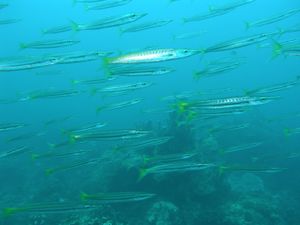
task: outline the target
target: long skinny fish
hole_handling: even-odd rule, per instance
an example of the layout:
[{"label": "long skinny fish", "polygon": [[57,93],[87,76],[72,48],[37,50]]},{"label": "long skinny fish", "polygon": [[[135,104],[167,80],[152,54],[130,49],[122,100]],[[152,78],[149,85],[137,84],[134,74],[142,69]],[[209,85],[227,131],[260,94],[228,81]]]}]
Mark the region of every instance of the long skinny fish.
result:
[{"label": "long skinny fish", "polygon": [[292,16],[300,12],[300,8],[296,9],[289,10],[280,14],[272,16],[271,18],[264,19],[253,22],[246,22],[246,28],[248,29],[252,27],[258,27],[266,25],[277,22]]},{"label": "long skinny fish", "polygon": [[86,10],[100,10],[116,7],[125,5],[131,2],[133,0],[108,0],[104,1],[98,1],[98,4],[96,5],[88,5],[86,6]]},{"label": "long skinny fish", "polygon": [[101,57],[106,56],[111,53],[96,51],[90,51],[84,52],[73,52],[61,54],[56,54],[51,56],[59,59],[58,63],[60,64],[79,63],[91,61],[100,59]]},{"label": "long skinny fish", "polygon": [[4,25],[16,23],[22,21],[19,19],[3,19],[1,20],[0,21],[0,25]]},{"label": "long skinny fish", "polygon": [[73,134],[70,135],[71,141],[91,141],[118,140],[122,140],[133,139],[147,136],[151,133],[150,131],[142,130],[107,130],[103,131],[99,131],[85,132]]},{"label": "long skinny fish", "polygon": [[56,48],[70,46],[74,45],[79,43],[81,41],[73,40],[46,40],[44,41],[39,41],[28,43],[21,43],[20,46],[21,49],[31,48],[32,49],[39,49]]},{"label": "long skinny fish", "polygon": [[146,13],[131,13],[116,17],[111,17],[105,18],[101,20],[95,21],[88,24],[77,24],[76,22],[72,21],[72,28],[74,31],[91,30],[95,30],[113,27],[122,25],[134,22],[138,20],[147,15]]},{"label": "long skinny fish", "polygon": [[138,98],[140,99],[134,99],[127,101],[125,101],[113,104],[102,106],[97,107],[96,112],[99,113],[103,111],[104,110],[113,110],[122,108],[130,106],[135,105],[141,102],[144,99]]},{"label": "long skinny fish", "polygon": [[54,27],[50,28],[44,29],[42,31],[43,34],[54,34],[61,33],[65,32],[72,31],[72,29],[71,25],[62,25]]},{"label": "long skinny fish", "polygon": [[73,162],[75,163],[59,166],[52,168],[46,169],[45,173],[47,174],[45,175],[52,175],[53,173],[60,172],[76,168],[89,165],[92,165],[98,162],[98,160],[94,159],[90,160],[80,161]]},{"label": "long skinny fish", "polygon": [[212,52],[226,51],[244,47],[255,44],[259,43],[268,39],[269,38],[270,38],[275,34],[277,34],[277,32],[272,32],[274,33],[266,33],[260,34],[244,37],[238,38],[220,43],[207,48],[203,50],[203,53]]},{"label": "long skinny fish", "polygon": [[81,197],[80,195],[82,201],[95,201],[99,204],[100,203],[108,204],[110,203],[114,203],[133,202],[146,200],[155,196],[156,195],[151,193],[131,192],[121,192],[119,193],[103,193],[91,194],[81,193]]},{"label": "long skinny fish", "polygon": [[129,143],[124,145],[115,146],[114,149],[116,151],[136,151],[145,149],[151,147],[155,147],[166,143],[170,141],[173,137],[167,136],[162,136],[164,137],[150,138],[145,139],[147,140],[142,140],[138,142]]},{"label": "long skinny fish", "polygon": [[244,144],[240,145],[231,147],[225,149],[221,149],[220,152],[221,154],[225,154],[230,153],[237,152],[241,151],[255,148],[263,144],[261,143],[263,142],[256,142],[252,143]]},{"label": "long skinny fish", "polygon": [[109,67],[109,69],[106,73],[110,76],[127,76],[131,77],[140,76],[152,76],[161,75],[173,72],[175,70],[170,68],[164,67],[150,67],[142,66],[144,67],[138,66],[112,66],[114,67]]},{"label": "long skinny fish", "polygon": [[163,20],[161,21],[151,21],[136,25],[131,26],[131,27],[120,29],[121,33],[121,34],[128,33],[137,32],[150,29],[161,27],[166,25],[172,22],[172,20]]},{"label": "long skinny fish", "polygon": [[147,82],[139,82],[137,83],[123,84],[110,86],[102,88],[92,90],[94,94],[95,93],[122,93],[126,92],[140,89],[148,87],[152,85],[153,85],[153,83]]},{"label": "long skinny fish", "polygon": [[21,147],[14,149],[4,152],[0,152],[0,159],[8,158],[13,157],[17,155],[19,155],[29,151],[29,148],[24,146],[25,147]]},{"label": "long skinny fish", "polygon": [[279,98],[277,97],[272,97],[252,96],[243,96],[241,97],[235,97],[220,99],[202,100],[192,103],[184,102],[180,102],[178,105],[179,111],[184,112],[186,108],[187,109],[223,109],[238,108],[250,106],[254,106],[268,103],[277,99]]},{"label": "long skinny fish", "polygon": [[298,77],[297,77],[295,81],[291,81],[274,85],[266,87],[260,88],[259,88],[252,90],[246,92],[247,95],[253,95],[257,94],[259,95],[264,94],[268,94],[289,89],[296,86],[296,85],[300,84],[300,76]]},{"label": "long skinny fish", "polygon": [[238,68],[242,63],[242,62],[237,59],[234,61],[230,62],[226,62],[215,65],[210,65],[206,66],[203,70],[197,71],[193,75],[195,79],[198,79],[204,77],[208,77],[227,72],[231,71]]},{"label": "long skinny fish", "polygon": [[158,62],[172,60],[184,58],[200,53],[201,52],[197,50],[185,49],[157,49],[155,50],[149,50],[133,53],[131,53],[123,55],[116,57],[108,58],[104,58],[104,63],[107,64],[126,64],[145,63]]},{"label": "long skinny fish", "polygon": [[27,70],[44,67],[53,65],[57,64],[61,61],[59,58],[53,57],[43,57],[41,58],[33,58],[22,60],[2,62],[0,62],[0,72],[6,72],[23,70]]},{"label": "long skinny fish", "polygon": [[200,163],[186,162],[175,162],[173,163],[163,164],[154,166],[149,168],[143,169],[140,170],[140,175],[139,179],[141,179],[147,175],[149,174],[153,174],[170,173],[177,172],[196,171],[203,170],[209,168],[217,166],[214,164],[209,163],[207,164]]},{"label": "long skinny fish", "polygon": [[52,213],[71,213],[83,211],[96,209],[99,208],[99,205],[95,205],[78,203],[69,203],[53,202],[50,202],[46,203],[38,203],[25,205],[18,207],[3,208],[3,216],[6,217],[12,216],[19,213],[35,213],[39,214]]},{"label": "long skinny fish", "polygon": [[0,132],[12,130],[25,127],[26,125],[27,124],[17,123],[4,123],[0,124]]}]

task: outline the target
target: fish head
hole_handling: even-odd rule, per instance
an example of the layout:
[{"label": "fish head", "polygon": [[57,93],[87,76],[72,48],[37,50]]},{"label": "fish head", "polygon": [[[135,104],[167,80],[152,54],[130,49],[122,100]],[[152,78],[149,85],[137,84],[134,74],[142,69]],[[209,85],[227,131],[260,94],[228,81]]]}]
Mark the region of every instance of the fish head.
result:
[{"label": "fish head", "polygon": [[162,68],[158,70],[157,73],[158,74],[164,74],[172,72],[176,71],[175,70],[170,68]]},{"label": "fish head", "polygon": [[175,55],[176,53],[176,57],[182,58],[180,57],[186,57],[194,55],[200,52],[198,50],[188,49],[179,49],[177,51],[176,49]]},{"label": "fish head", "polygon": [[143,17],[147,15],[147,13],[132,13],[127,15],[128,19],[128,20],[133,21],[135,21],[142,18]]}]

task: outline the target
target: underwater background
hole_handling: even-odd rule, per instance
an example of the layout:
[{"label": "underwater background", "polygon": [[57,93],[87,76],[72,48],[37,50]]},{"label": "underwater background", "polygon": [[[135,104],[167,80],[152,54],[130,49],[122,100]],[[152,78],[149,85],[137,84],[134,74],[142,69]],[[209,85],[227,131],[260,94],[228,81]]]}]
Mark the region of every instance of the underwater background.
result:
[{"label": "underwater background", "polygon": [[300,2],[291,0],[264,1],[260,0],[98,0],[4,1],[0,1],[0,147],[0,191],[1,225],[27,224],[32,225],[110,225],[300,225],[300,219],[300,103],[299,87],[300,79],[300,21]]}]

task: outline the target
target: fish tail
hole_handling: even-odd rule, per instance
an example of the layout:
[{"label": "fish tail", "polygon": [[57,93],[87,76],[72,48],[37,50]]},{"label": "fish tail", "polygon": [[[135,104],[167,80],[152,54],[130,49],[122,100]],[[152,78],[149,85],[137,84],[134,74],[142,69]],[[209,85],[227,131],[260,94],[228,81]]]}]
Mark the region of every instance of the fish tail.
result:
[{"label": "fish tail", "polygon": [[31,156],[31,158],[33,161],[37,159],[39,155],[37,154],[32,153]]},{"label": "fish tail", "polygon": [[84,8],[86,12],[90,10],[90,6],[89,8],[88,4],[84,4]]},{"label": "fish tail", "polygon": [[221,149],[220,148],[218,152],[220,155],[224,155],[225,154],[225,150],[222,148]]},{"label": "fish tail", "polygon": [[48,147],[52,149],[56,147],[56,145],[52,143],[47,143]]},{"label": "fish tail", "polygon": [[139,174],[138,181],[140,181],[146,176],[148,172],[147,173],[147,169],[143,168],[142,167],[139,171]]},{"label": "fish tail", "polygon": [[77,32],[78,30],[79,32],[79,24],[74,21],[71,20],[70,23],[71,21],[71,26],[72,30]]},{"label": "fish tail", "polygon": [[90,95],[94,96],[97,92],[97,89],[96,88],[92,88],[90,91]]},{"label": "fish tail", "polygon": [[291,129],[289,128],[285,128],[284,131],[284,135],[287,137],[291,135]]},{"label": "fish tail", "polygon": [[120,26],[119,30],[119,34],[120,38],[124,33],[125,35],[125,32]]},{"label": "fish tail", "polygon": [[17,214],[18,209],[16,208],[4,208],[3,211],[3,217],[8,217],[14,215],[16,212]]},{"label": "fish tail", "polygon": [[199,72],[195,71],[194,73],[193,71],[193,78],[196,80],[200,79],[202,75],[201,72]]},{"label": "fish tail", "polygon": [[151,160],[151,158],[146,156],[143,156],[143,163],[146,164]]},{"label": "fish tail", "polygon": [[28,46],[24,43],[20,43],[19,48],[21,50],[28,48],[26,47]]},{"label": "fish tail", "polygon": [[227,168],[228,170],[228,167],[224,166],[219,166],[219,175],[223,175]]},{"label": "fish tail", "polygon": [[76,85],[80,83],[80,81],[78,80],[71,80],[71,84],[74,85]]},{"label": "fish tail", "polygon": [[273,53],[272,58],[276,58],[278,56],[282,53],[282,45],[279,43],[275,41],[274,40],[273,49]]},{"label": "fish tail", "polygon": [[71,134],[69,136],[69,141],[72,145],[73,144],[76,142],[76,138],[75,135]]},{"label": "fish tail", "polygon": [[46,176],[50,176],[51,175],[55,172],[55,169],[51,168],[47,169],[45,171]]},{"label": "fish tail", "polygon": [[108,57],[104,57],[103,60],[103,66],[106,70],[108,67],[112,62],[113,60],[113,58]]},{"label": "fish tail", "polygon": [[186,24],[188,21],[188,19],[186,18],[182,18],[182,24]]},{"label": "fish tail", "polygon": [[247,31],[248,30],[251,28],[251,23],[247,21],[245,21],[245,25]]},{"label": "fish tail", "polygon": [[106,107],[100,106],[96,108],[96,113],[98,114],[102,112],[105,108]]},{"label": "fish tail", "polygon": [[66,129],[61,129],[61,133],[65,135],[65,134],[70,135],[71,135],[71,131]]},{"label": "fish tail", "polygon": [[88,194],[87,194],[83,192],[82,193],[81,191],[80,196],[81,201],[86,201],[88,198]]}]

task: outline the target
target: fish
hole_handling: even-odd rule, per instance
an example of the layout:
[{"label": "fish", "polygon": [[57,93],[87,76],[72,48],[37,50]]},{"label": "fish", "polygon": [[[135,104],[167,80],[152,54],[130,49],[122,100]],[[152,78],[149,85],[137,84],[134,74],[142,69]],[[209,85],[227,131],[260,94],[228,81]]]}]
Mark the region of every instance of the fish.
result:
[{"label": "fish", "polygon": [[9,4],[4,3],[0,3],[0,9],[1,9],[5,8],[9,6]]},{"label": "fish", "polygon": [[242,151],[255,148],[263,144],[262,142],[252,142],[254,143],[249,143],[240,145],[227,148],[223,149],[220,150],[220,153],[223,154],[231,153],[236,152]]},{"label": "fish", "polygon": [[111,81],[116,79],[116,77],[110,77],[106,78],[98,78],[79,80],[72,80],[71,83],[75,85],[94,85],[101,84],[106,82]]},{"label": "fish", "polygon": [[218,109],[231,109],[244,107],[255,106],[265,104],[273,101],[278,99],[280,97],[256,96],[240,96],[238,97],[232,97],[220,99],[200,100],[193,103],[182,101],[176,104],[176,108],[177,107],[179,112],[183,112],[187,109],[197,110],[202,109],[211,109],[209,110]]},{"label": "fish", "polygon": [[20,19],[1,19],[0,21],[0,25],[6,25],[20,22],[22,20]]},{"label": "fish", "polygon": [[167,67],[153,67],[147,66],[149,67],[143,66],[145,67],[137,66],[113,66],[115,67],[110,67],[107,73],[109,77],[118,76],[126,76],[130,77],[143,76],[154,76],[161,75],[173,72],[175,70]]},{"label": "fish", "polygon": [[53,149],[56,148],[60,148],[65,147],[70,145],[70,142],[68,141],[61,141],[63,142],[53,143],[48,143],[48,146]]},{"label": "fish", "polygon": [[18,207],[14,207],[4,208],[3,211],[3,216],[5,217],[9,217],[19,213],[28,213],[39,214],[52,213],[56,214],[59,213],[72,213],[95,209],[99,208],[99,205],[95,205],[78,203],[74,202],[70,203],[60,202],[46,202],[44,203],[37,203],[25,205]]},{"label": "fish", "polygon": [[62,33],[70,31],[72,31],[72,27],[68,24],[69,25],[64,25],[56,26],[51,28],[43,29],[42,32],[44,34],[53,34]]},{"label": "fish", "polygon": [[217,11],[223,10],[227,11],[228,10],[232,10],[245,5],[255,2],[257,0],[237,0],[218,6],[211,6],[209,7],[210,11],[218,10]]},{"label": "fish", "polygon": [[37,68],[45,67],[57,64],[60,62],[60,59],[55,57],[39,57],[41,58],[35,57],[31,57],[33,58],[29,58],[22,60],[14,60],[6,62],[0,62],[0,72],[20,71],[21,70],[29,70]]},{"label": "fish", "polygon": [[209,77],[214,76],[218,74],[220,74],[231,71],[238,68],[238,67],[243,63],[237,60],[235,61],[229,62],[225,63],[225,62],[218,65],[210,65],[206,66],[203,70],[194,72],[193,76],[196,80],[197,79],[204,77]]},{"label": "fish", "polygon": [[108,105],[100,106],[96,108],[96,112],[99,113],[103,111],[104,110],[113,110],[122,108],[130,106],[135,105],[141,102],[144,99],[138,98],[137,99],[133,99],[128,101],[125,101],[121,102]]},{"label": "fish", "polygon": [[285,128],[284,131],[285,136],[289,136],[293,135],[300,134],[300,128]]},{"label": "fish", "polygon": [[265,33],[259,34],[243,37],[237,38],[227,41],[219,43],[207,48],[202,50],[202,53],[216,52],[232,50],[244,47],[262,42],[270,38],[279,32],[273,32],[271,33]]},{"label": "fish", "polygon": [[154,84],[150,82],[138,82],[136,83],[132,83],[117,85],[110,86],[98,89],[94,89],[93,88],[92,93],[122,93],[126,92],[140,89],[152,86]]},{"label": "fish", "polygon": [[116,146],[112,149],[115,151],[136,151],[145,149],[151,147],[155,147],[169,142],[173,137],[171,136],[160,136],[162,137],[152,138],[148,138],[144,140],[138,141],[140,142],[135,142],[123,145]]},{"label": "fish", "polygon": [[146,63],[159,62],[178,59],[184,58],[195,55],[195,54],[199,54],[201,52],[198,50],[184,49],[156,49],[152,50],[149,50],[121,55],[116,57],[108,58],[104,58],[104,63],[105,65],[116,64],[129,64]]},{"label": "fish", "polygon": [[59,70],[46,70],[44,71],[36,72],[35,75],[40,76],[50,76],[57,75],[61,75],[63,71]]},{"label": "fish", "polygon": [[14,142],[18,141],[21,141],[35,137],[42,135],[41,133],[23,133],[25,134],[20,134],[20,135],[8,138],[5,140],[7,144],[8,143]]},{"label": "fish", "polygon": [[118,193],[103,193],[91,194],[81,193],[81,197],[80,195],[81,200],[85,202],[86,201],[92,202],[96,201],[98,205],[99,203],[106,204],[117,203],[132,202],[141,201],[149,199],[154,197],[156,195],[151,193],[133,192],[120,192]]},{"label": "fish", "polygon": [[35,91],[30,93],[25,97],[19,99],[19,101],[25,101],[39,99],[50,99],[55,98],[68,97],[76,95],[81,93],[80,91],[74,90],[42,90],[40,91]]},{"label": "fish", "polygon": [[183,33],[175,35],[173,35],[173,39],[175,40],[182,39],[180,40],[189,39],[196,38],[201,36],[206,33],[207,33],[206,31],[202,31],[200,32],[191,32]]},{"label": "fish", "polygon": [[220,166],[219,169],[220,173],[227,172],[225,171],[235,172],[233,171],[243,172],[266,173],[277,173],[282,172],[288,168],[267,167],[251,167],[233,166]]},{"label": "fish", "polygon": [[246,22],[246,28],[248,29],[254,27],[259,27],[274,23],[290,17],[300,12],[300,11],[299,7],[298,9],[292,9],[279,14],[273,16],[269,18],[256,21],[252,22]]},{"label": "fish", "polygon": [[183,20],[183,23],[197,22],[212,18],[226,14],[232,11],[232,9],[228,9],[230,10],[213,10],[196,15],[188,17],[185,17],[181,20]]},{"label": "fish", "polygon": [[0,132],[8,131],[17,129],[26,127],[28,125],[21,123],[0,123]]},{"label": "fish", "polygon": [[161,164],[171,163],[173,162],[180,161],[192,158],[193,157],[198,154],[196,152],[193,152],[189,153],[182,153],[172,154],[153,156],[154,157],[148,156],[144,156],[143,158],[144,164],[150,165]]},{"label": "fish", "polygon": [[49,120],[45,121],[44,124],[46,126],[48,126],[59,123],[60,124],[65,122],[66,121],[71,119],[72,118],[71,114],[70,116],[66,116],[62,117]]},{"label": "fish", "polygon": [[203,170],[217,166],[216,165],[211,163],[207,163],[203,164],[204,163],[184,162],[175,162],[173,163],[169,163],[157,165],[153,166],[154,167],[144,168],[140,169],[139,180],[140,180],[149,174],[161,174],[168,173],[179,172],[196,171]]},{"label": "fish", "polygon": [[20,46],[21,49],[28,49],[26,48],[35,49],[40,49],[55,48],[71,46],[77,44],[81,42],[77,40],[46,40],[44,41],[38,41],[27,43],[21,43]]},{"label": "fish", "polygon": [[85,7],[87,11],[88,10],[100,10],[116,7],[125,5],[131,2],[133,0],[107,0],[105,1],[98,1],[98,4],[94,5],[88,5]]},{"label": "fish", "polygon": [[146,30],[160,27],[164,26],[172,22],[172,20],[163,20],[159,21],[151,21],[136,25],[130,26],[132,27],[125,28],[121,28],[120,30],[121,34],[128,33],[132,33]]},{"label": "fish", "polygon": [[88,124],[84,126],[79,128],[63,130],[63,133],[66,134],[74,134],[84,132],[96,130],[104,127],[108,124],[107,123],[99,122],[95,122],[97,123]]},{"label": "fish", "polygon": [[209,133],[213,133],[224,132],[235,131],[243,129],[250,127],[250,124],[248,123],[244,123],[242,124],[227,126],[220,126],[212,128],[209,129]]},{"label": "fish", "polygon": [[58,58],[59,60],[58,64],[60,64],[79,63],[91,61],[100,59],[100,58],[109,54],[111,54],[110,53],[98,51],[88,51],[84,52],[84,51],[82,52],[73,52],[61,54],[56,54],[51,57]]},{"label": "fish", "polygon": [[133,139],[137,138],[144,137],[150,134],[152,132],[145,130],[104,130],[99,131],[95,130],[96,131],[89,132],[85,132],[73,134],[70,135],[70,138],[71,142],[79,141],[94,141],[113,140],[124,140]]},{"label": "fish", "polygon": [[0,152],[0,159],[8,158],[13,157],[17,155],[19,155],[29,151],[30,149],[26,146],[21,146],[23,147],[19,147],[5,152]]},{"label": "fish", "polygon": [[294,81],[284,82],[285,83],[276,84],[271,86],[254,89],[246,92],[247,95],[261,95],[268,94],[272,93],[289,89],[294,87],[300,83],[300,76],[298,76]]},{"label": "fish", "polygon": [[103,18],[105,19],[95,21],[88,24],[79,24],[73,21],[72,22],[71,26],[74,32],[75,31],[92,30],[96,30],[118,26],[134,22],[142,18],[148,14],[145,13],[129,13],[121,16],[111,17]]},{"label": "fish", "polygon": [[99,161],[96,159],[84,160],[74,162],[71,164],[64,165],[55,167],[53,168],[49,168],[45,170],[45,174],[48,176],[55,174],[53,173],[62,172],[68,170],[75,169],[73,168],[78,168],[84,166],[96,164]]},{"label": "fish", "polygon": [[43,153],[33,153],[32,152],[31,157],[33,160],[42,159],[57,158],[74,157],[81,156],[86,154],[89,152],[84,150],[78,150],[80,151],[64,152],[58,152],[50,151]]},{"label": "fish", "polygon": [[273,49],[273,58],[275,58],[281,54],[290,55],[297,55],[297,52],[299,56],[300,48],[300,43],[290,43],[284,44],[276,42],[274,42]]}]

